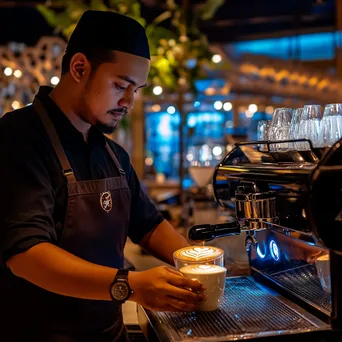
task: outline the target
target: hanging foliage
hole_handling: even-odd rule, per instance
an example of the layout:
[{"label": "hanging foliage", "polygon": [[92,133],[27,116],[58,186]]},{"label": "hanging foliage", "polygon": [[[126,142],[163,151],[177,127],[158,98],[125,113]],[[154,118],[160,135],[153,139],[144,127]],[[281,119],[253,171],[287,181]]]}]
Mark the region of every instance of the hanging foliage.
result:
[{"label": "hanging foliage", "polygon": [[[151,68],[149,76],[150,86],[160,85],[166,91],[173,92],[182,87],[188,91],[195,92],[195,81],[205,77],[206,68],[216,68],[224,66],[222,61],[221,65],[213,64],[212,59],[213,54],[210,50],[208,42],[206,38],[199,29],[199,21],[211,19],[219,7],[223,4],[225,0],[209,0],[196,11],[187,13],[172,0],[166,0],[165,11],[148,24],[142,16],[140,1],[132,0],[110,0],[105,3],[101,0],[83,1],[74,1],[62,0],[54,3],[54,8],[49,6],[49,1],[44,5],[38,5],[38,9],[50,25],[56,29],[56,33],[61,34],[68,39],[84,11],[91,9],[98,10],[114,11],[134,18],[144,26],[148,37],[151,51]],[[152,87],[148,87],[146,91],[151,91]]]}]

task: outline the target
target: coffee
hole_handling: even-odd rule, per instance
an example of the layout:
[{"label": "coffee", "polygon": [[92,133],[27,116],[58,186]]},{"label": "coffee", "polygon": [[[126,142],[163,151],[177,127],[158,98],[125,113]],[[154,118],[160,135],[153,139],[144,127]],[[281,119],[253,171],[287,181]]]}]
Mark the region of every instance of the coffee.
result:
[{"label": "coffee", "polygon": [[186,277],[192,279],[196,279],[200,281],[206,289],[205,294],[207,295],[207,299],[201,303],[198,310],[201,311],[212,311],[218,309],[222,299],[224,293],[226,274],[227,269],[218,265],[208,264],[195,264],[182,267],[179,271]]},{"label": "coffee", "polygon": [[330,258],[328,254],[326,254],[316,259],[315,264],[318,276],[320,280],[321,285],[324,291],[328,293],[331,293],[331,288],[330,267]]},{"label": "coffee", "polygon": [[222,249],[212,246],[192,246],[186,247],[175,251],[173,256],[176,267],[179,269],[184,266],[194,264],[206,264],[208,263],[223,266],[224,262],[223,257],[224,253]]}]

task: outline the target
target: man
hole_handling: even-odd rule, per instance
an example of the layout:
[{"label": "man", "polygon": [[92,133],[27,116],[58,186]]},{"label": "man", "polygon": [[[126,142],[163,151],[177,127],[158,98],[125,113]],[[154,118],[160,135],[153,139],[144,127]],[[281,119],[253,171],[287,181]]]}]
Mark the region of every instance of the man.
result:
[{"label": "man", "polygon": [[0,341],[120,341],[125,339],[125,330],[122,322],[121,305],[127,298],[153,310],[192,311],[204,297],[201,283],[186,278],[170,268],[161,267],[142,272],[129,272],[123,269],[123,251],[127,236],[160,258],[171,264],[174,250],[188,245],[188,241],[173,228],[158,212],[142,191],[127,154],[121,147],[105,137],[102,133],[111,133],[125,114],[133,107],[135,93],[146,84],[150,61],[148,42],[143,27],[134,20],[112,12],[88,11],[83,14],[68,43],[62,63],[62,77],[55,89],[41,87],[32,105],[4,115],[0,124],[0,187],[1,191],[0,220],[0,306],[3,317],[0,324]]}]

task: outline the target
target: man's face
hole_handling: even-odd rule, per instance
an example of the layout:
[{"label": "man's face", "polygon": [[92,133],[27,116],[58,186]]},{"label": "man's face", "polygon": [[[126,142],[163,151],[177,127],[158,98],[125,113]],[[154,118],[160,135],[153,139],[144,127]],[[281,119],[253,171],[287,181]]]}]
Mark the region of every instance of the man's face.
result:
[{"label": "man's face", "polygon": [[96,70],[92,72],[84,87],[80,101],[80,114],[83,120],[84,120],[92,125],[96,125],[104,133],[112,133],[121,119],[134,105],[134,98],[139,89],[146,85],[150,64],[148,59],[122,52],[115,51],[114,62],[106,62],[99,65]]}]

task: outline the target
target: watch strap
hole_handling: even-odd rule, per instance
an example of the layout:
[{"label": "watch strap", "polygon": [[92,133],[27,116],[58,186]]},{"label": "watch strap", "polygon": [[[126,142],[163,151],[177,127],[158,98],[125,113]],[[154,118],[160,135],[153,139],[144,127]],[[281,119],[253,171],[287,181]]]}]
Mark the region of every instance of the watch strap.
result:
[{"label": "watch strap", "polygon": [[114,282],[119,281],[117,280],[124,281],[128,281],[128,274],[129,270],[127,269],[119,269],[116,274],[115,279],[114,277]]}]

